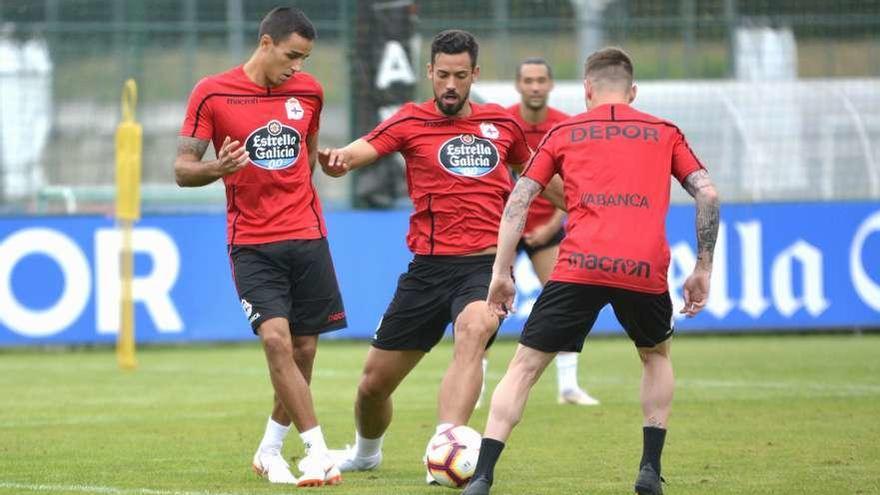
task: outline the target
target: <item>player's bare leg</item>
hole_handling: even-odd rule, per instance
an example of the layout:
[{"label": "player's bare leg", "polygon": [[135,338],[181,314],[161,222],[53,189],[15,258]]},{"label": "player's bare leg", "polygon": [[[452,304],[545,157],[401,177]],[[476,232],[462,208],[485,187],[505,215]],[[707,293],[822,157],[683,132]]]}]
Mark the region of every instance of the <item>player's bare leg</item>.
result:
[{"label": "player's bare leg", "polygon": [[505,374],[495,389],[492,397],[489,415],[481,446],[481,451],[473,479],[464,491],[462,495],[480,495],[489,493],[489,489],[493,482],[494,468],[506,441],[513,429],[521,419],[530,391],[554,357],[555,353],[547,353],[518,344],[516,353],[511,361]]},{"label": "player's bare leg", "polygon": [[[306,383],[310,385],[314,361],[316,355],[318,335],[295,336],[293,338],[293,359],[300,371]],[[282,425],[290,425],[291,420],[277,394],[275,394],[273,410],[271,416],[273,420]]]},{"label": "player's bare leg", "polygon": [[[300,486],[316,486],[339,483],[341,479],[339,472],[327,454],[326,444],[316,418],[308,381],[294,357],[294,340],[291,334],[288,320],[284,318],[271,318],[262,323],[258,330],[266,357],[271,380],[276,396],[282,407],[273,409],[273,415],[280,410],[284,411],[300,433],[307,450],[307,455],[300,464],[303,474],[296,484]],[[303,362],[310,379],[311,373],[311,363],[305,361],[313,361],[317,336],[303,336],[296,354]],[[254,465],[257,470],[261,458],[258,451]],[[263,474],[268,473],[268,467],[263,466]],[[276,419],[285,420],[289,418],[282,417]]]},{"label": "player's bare leg", "polygon": [[[290,416],[285,409],[277,393],[275,393],[272,412],[256,454],[254,463],[255,469],[259,474],[268,478],[270,482],[281,483],[297,483],[296,479],[291,473],[282,453],[283,442],[289,431],[291,422]],[[314,360],[317,348],[317,335],[295,336],[293,338],[293,349],[292,356],[306,383],[310,384]]]},{"label": "player's bare leg", "polygon": [[520,344],[504,375],[492,395],[490,410],[484,437],[504,442],[521,418],[531,389],[555,355],[554,353],[546,353]]},{"label": "player's bare leg", "polygon": [[499,323],[498,317],[490,311],[485,301],[475,301],[468,304],[457,317],[454,327],[454,344],[453,359],[446,371],[440,387],[438,402],[438,419],[440,424],[464,425],[468,423],[478,398],[483,377],[482,361],[486,345],[497,330]]},{"label": "player's bare leg", "polygon": [[[587,391],[580,387],[577,381],[578,359],[578,353],[570,352],[559,352],[556,359],[558,392],[557,403],[562,404],[587,405],[599,405],[600,401],[591,396]],[[534,270],[542,285],[546,285],[555,265],[558,254],[559,245],[555,245],[533,252],[530,258]]]},{"label": "player's bare leg", "polygon": [[640,464],[640,471],[634,488],[638,494],[652,495],[662,493],[661,480],[661,457],[674,390],[674,376],[670,356],[670,341],[669,340],[650,348],[637,348],[643,364],[643,372],[640,395],[644,418],[643,435],[643,454]]},{"label": "player's bare leg", "polygon": [[384,434],[391,422],[393,411],[392,394],[407,375],[418,363],[426,352],[414,350],[392,351],[371,347],[366,360],[362,377],[358,387],[355,405],[356,435],[355,445],[342,450],[330,451],[342,471],[358,471],[369,470],[377,468],[382,458],[381,448]]}]

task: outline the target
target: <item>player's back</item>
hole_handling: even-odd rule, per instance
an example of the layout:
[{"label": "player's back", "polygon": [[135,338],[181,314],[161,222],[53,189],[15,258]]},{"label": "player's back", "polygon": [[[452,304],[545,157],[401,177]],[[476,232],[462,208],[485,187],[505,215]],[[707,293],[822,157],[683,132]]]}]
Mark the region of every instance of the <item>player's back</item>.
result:
[{"label": "player's back", "polygon": [[638,111],[624,104],[600,106],[562,122],[552,129],[541,144],[534,164],[547,161],[540,156],[548,154],[564,181],[566,202],[569,214],[568,235],[561,245],[560,259],[553,280],[598,283],[651,292],[665,292],[669,252],[665,234],[665,219],[669,204],[670,174],[681,180],[701,167],[678,128],[672,123]]}]

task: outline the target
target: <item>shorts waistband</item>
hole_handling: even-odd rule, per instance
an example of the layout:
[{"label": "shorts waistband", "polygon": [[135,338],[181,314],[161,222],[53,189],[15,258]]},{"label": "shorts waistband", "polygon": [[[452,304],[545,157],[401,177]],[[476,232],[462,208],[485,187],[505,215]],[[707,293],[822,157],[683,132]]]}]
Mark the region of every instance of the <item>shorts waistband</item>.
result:
[{"label": "shorts waistband", "polygon": [[414,261],[430,263],[447,264],[459,264],[463,265],[468,264],[490,264],[494,262],[495,254],[491,254],[467,256],[457,255],[422,255],[416,254],[413,259]]}]

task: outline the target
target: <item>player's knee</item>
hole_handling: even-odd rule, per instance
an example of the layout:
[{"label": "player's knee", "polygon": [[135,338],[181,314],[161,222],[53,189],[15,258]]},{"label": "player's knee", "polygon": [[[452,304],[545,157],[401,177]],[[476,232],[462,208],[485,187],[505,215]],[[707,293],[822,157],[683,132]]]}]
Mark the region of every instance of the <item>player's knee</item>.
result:
[{"label": "player's knee", "polygon": [[466,345],[473,345],[478,350],[481,358],[486,344],[496,330],[497,322],[493,317],[481,315],[479,317],[473,316],[467,318],[463,318],[455,328],[455,335],[456,343],[460,342]]},{"label": "player's knee", "polygon": [[270,355],[285,355],[290,356],[292,353],[292,343],[290,337],[274,326],[263,325],[260,330],[261,339],[266,353]]},{"label": "player's knee", "polygon": [[639,347],[638,351],[641,361],[645,364],[654,359],[667,359],[669,355],[670,345],[669,339],[652,347]]},{"label": "player's knee", "polygon": [[307,336],[305,337],[295,337],[293,344],[293,353],[295,361],[300,362],[313,362],[317,349],[317,339],[312,336]]},{"label": "player's knee", "polygon": [[366,372],[365,373],[358,387],[358,399],[362,401],[377,401],[387,399],[390,395],[389,387],[387,385],[381,377],[374,373]]}]

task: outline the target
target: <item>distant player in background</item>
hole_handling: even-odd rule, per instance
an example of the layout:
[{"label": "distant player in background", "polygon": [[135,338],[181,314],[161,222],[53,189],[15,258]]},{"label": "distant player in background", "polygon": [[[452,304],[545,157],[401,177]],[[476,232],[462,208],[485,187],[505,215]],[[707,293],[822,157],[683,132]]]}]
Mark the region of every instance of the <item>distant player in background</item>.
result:
[{"label": "distant player in background", "polygon": [[478,45],[472,34],[458,30],[440,32],[433,40],[427,71],[435,97],[422,103],[409,103],[362,138],[341,149],[321,151],[320,162],[327,174],[336,177],[374,162],[378,157],[399,151],[405,160],[407,183],[414,209],[406,242],[415,256],[406,273],[400,276],[395,295],[381,319],[366,360],[355,403],[356,441],[353,447],[338,452],[339,467],[344,471],[374,469],[381,463],[383,438],[392,420],[392,394],[405,377],[441,339],[448,324],[453,324],[454,342],[453,355],[439,388],[436,433],[469,421],[480,392],[482,355],[497,333],[501,318],[489,310],[486,300],[503,204],[513,183],[506,164],[524,164],[531,155],[523,131],[503,108],[494,104],[476,104],[469,100],[471,86],[479,74]]},{"label": "distant player in background", "polygon": [[[521,102],[506,109],[523,128],[530,147],[535,150],[543,137],[556,123],[566,119],[568,115],[548,105],[548,99],[554,85],[551,67],[545,59],[537,57],[523,60],[516,69],[516,88],[521,96]],[[532,203],[517,251],[526,253],[542,286],[547,283],[557,258],[559,245],[564,236],[563,222],[566,212],[557,208],[545,198],[538,196]],[[578,354],[573,352],[560,352],[556,358],[558,394],[557,399],[559,404],[596,405],[601,403],[580,387],[577,380]],[[484,383],[487,362],[484,360]],[[481,390],[481,403],[484,390],[485,384]]]},{"label": "distant player in background", "polygon": [[719,198],[707,172],[692,151],[680,130],[673,124],[629,107],[636,95],[632,60],[619,48],[606,48],[593,53],[586,62],[584,82],[588,111],[557,124],[542,141],[507,202],[502,219],[488,302],[496,313],[503,316],[514,301],[515,289],[510,270],[530,202],[556,173],[563,177],[569,224],[551,280],[542,291],[523,330],[517,351],[494,393],[475,473],[463,495],[489,495],[494,469],[510,433],[522,417],[531,388],[558,351],[579,351],[600,310],[608,303],[636,347],[643,366],[640,397],[643,415],[643,452],[634,488],[639,495],[662,495],[661,458],[674,389],[670,349],[673,310],[666,278],[670,255],[664,227],[670,199],[670,175],[676,178],[696,202],[697,263],[683,287],[685,305],[681,312],[690,317],[700,312],[708,300],[714,250],[719,223]]},{"label": "distant player in background", "polygon": [[[311,75],[301,71],[305,60],[311,53],[316,33],[312,24],[302,11],[292,8],[274,8],[260,23],[258,47],[247,62],[226,72],[202,79],[192,91],[179,140],[175,170],[178,185],[188,187],[204,186],[222,178],[226,188],[228,246],[234,280],[247,319],[262,342],[275,395],[274,406],[262,440],[253,458],[253,469],[271,482],[315,486],[340,483],[341,474],[329,454],[315,414],[309,386],[319,333],[345,328],[346,318],[326,237],[326,227],[311,175],[316,159],[320,115],[323,103],[323,89]],[[304,472],[297,480],[280,452],[292,420],[300,434],[307,453],[298,466]],[[210,162],[201,160],[209,143],[213,143],[217,159]]]}]

